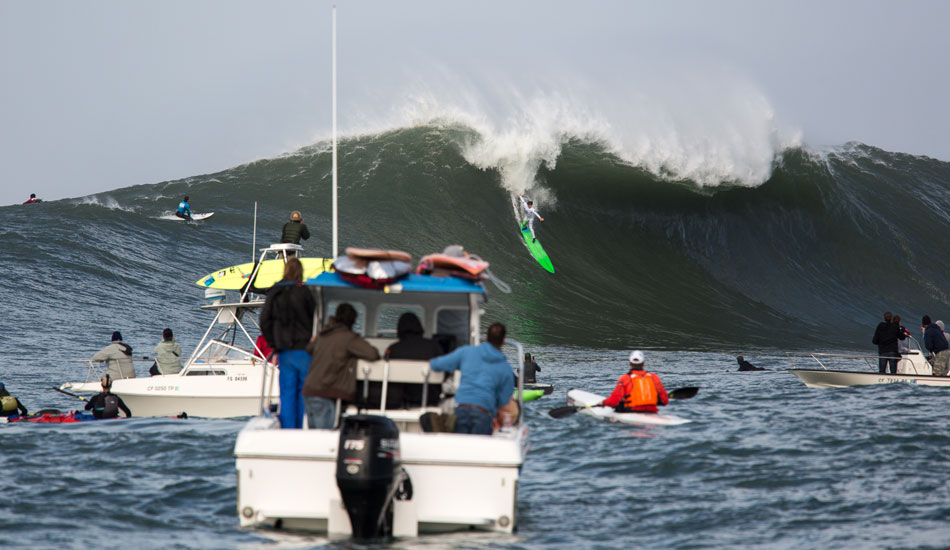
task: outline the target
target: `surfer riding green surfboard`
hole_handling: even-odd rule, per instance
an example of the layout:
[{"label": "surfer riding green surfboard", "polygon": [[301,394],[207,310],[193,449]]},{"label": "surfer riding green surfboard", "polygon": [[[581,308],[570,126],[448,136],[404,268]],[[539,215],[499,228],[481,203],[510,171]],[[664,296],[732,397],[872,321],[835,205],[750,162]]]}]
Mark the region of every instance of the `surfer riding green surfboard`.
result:
[{"label": "surfer riding green surfboard", "polygon": [[524,199],[523,193],[519,193],[523,214],[521,224],[521,233],[526,245],[533,256],[543,268],[554,274],[554,268],[550,259],[537,239],[533,226],[535,216],[539,221],[544,221],[544,219],[533,206],[533,201]]}]

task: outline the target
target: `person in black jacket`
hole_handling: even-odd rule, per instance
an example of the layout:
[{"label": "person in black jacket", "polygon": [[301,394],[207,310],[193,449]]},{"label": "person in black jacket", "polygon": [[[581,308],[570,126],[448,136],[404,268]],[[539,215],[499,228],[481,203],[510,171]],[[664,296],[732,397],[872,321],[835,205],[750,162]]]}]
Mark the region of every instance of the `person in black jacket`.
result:
[{"label": "person in black jacket", "polygon": [[103,391],[88,400],[84,410],[92,410],[93,416],[98,419],[106,419],[118,417],[119,409],[124,413],[127,418],[133,416],[130,410],[119,396],[111,393],[111,388],[112,380],[110,374],[105,374],[101,381]]},{"label": "person in black jacket", "polygon": [[884,321],[878,324],[871,342],[878,346],[879,366],[879,373],[883,374],[887,371],[889,365],[891,374],[897,374],[897,366],[900,356],[898,345],[898,341],[906,338],[905,333],[898,324],[893,322],[892,313],[888,311],[884,313]]},{"label": "person in black jacket", "polygon": [[290,221],[285,224],[282,229],[282,233],[280,243],[288,243],[299,244],[301,239],[307,240],[310,235],[308,228],[303,222],[300,211],[295,211],[291,214]]},{"label": "person in black jacket", "polygon": [[279,366],[280,408],[279,416],[282,428],[302,428],[304,411],[302,389],[310,367],[311,357],[306,348],[313,335],[313,322],[316,302],[311,290],[303,285],[303,266],[297,258],[291,257],[286,260],[283,278],[269,290],[260,318],[262,332],[266,340],[277,353]]},{"label": "person in black jacket", "polygon": [[405,312],[400,317],[397,324],[397,330],[398,342],[390,345],[387,350],[391,359],[428,360],[443,354],[441,346],[433,340],[424,337],[424,329],[418,317],[413,312]]}]

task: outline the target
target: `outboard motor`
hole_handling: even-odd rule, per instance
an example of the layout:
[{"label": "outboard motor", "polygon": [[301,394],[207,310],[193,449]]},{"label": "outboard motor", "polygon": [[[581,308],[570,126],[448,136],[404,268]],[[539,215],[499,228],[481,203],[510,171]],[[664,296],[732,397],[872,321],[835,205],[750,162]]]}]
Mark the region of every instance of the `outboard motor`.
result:
[{"label": "outboard motor", "polygon": [[354,537],[362,539],[385,537],[392,535],[393,500],[404,487],[407,477],[401,467],[398,429],[392,420],[384,416],[366,415],[345,416],[341,425],[336,476],[339,489],[350,520]]}]

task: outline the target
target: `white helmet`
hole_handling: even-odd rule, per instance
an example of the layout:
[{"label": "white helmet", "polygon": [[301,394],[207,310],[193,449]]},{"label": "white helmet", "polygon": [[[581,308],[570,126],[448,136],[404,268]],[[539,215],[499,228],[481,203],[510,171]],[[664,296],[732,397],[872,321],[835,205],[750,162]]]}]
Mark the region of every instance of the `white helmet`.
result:
[{"label": "white helmet", "polygon": [[636,365],[640,365],[644,364],[645,360],[643,352],[639,350],[635,350],[630,353],[628,361],[632,364]]}]

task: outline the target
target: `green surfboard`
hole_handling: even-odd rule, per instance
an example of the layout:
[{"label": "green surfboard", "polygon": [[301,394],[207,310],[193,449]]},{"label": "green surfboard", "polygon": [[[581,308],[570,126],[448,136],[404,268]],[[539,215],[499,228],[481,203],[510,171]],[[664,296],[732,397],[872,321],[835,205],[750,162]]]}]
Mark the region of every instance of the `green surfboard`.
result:
[{"label": "green surfboard", "polygon": [[535,240],[533,242],[531,231],[526,227],[521,230],[522,236],[528,248],[532,255],[544,269],[551,273],[555,272],[552,262],[540,243]]}]

